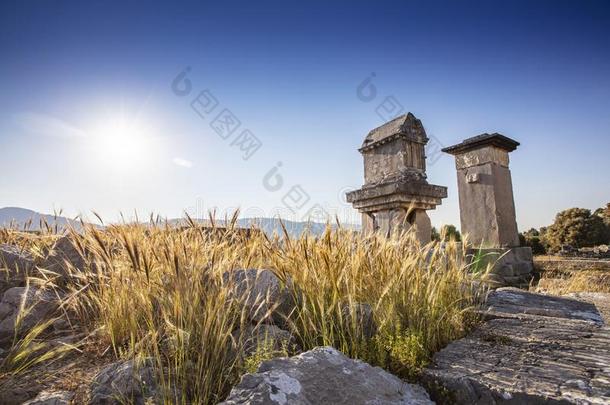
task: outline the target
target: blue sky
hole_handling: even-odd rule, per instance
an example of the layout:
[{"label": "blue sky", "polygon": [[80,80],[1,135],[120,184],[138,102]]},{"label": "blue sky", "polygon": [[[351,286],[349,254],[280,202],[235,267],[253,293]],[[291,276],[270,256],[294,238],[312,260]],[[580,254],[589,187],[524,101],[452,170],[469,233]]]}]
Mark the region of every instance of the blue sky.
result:
[{"label": "blue sky", "polygon": [[[500,132],[521,142],[521,147],[510,155],[519,229],[549,224],[557,211],[574,206],[594,209],[610,201],[610,7],[604,1],[418,2],[137,2],[4,1],[0,9],[0,206],[19,206],[46,212],[61,208],[68,216],[96,211],[109,220],[117,219],[119,212],[179,217],[185,210],[198,217],[215,206],[220,213],[240,206],[244,216],[279,215],[296,220],[308,216],[317,206],[352,223],[359,218],[341,198],[344,192],[362,185],[362,160],[357,150],[367,132],[383,122],[376,109],[390,97],[418,117],[439,145],[447,146],[483,132]],[[429,162],[428,181],[448,187],[449,197],[430,214],[433,224],[460,223],[453,158],[445,154]],[[227,108],[241,124],[231,135],[214,131],[214,118]],[[190,94],[179,96],[172,90],[172,81],[189,66]],[[377,93],[370,102],[357,97],[358,86],[370,76]],[[190,105],[204,90],[213,111],[198,115]],[[262,145],[246,161],[239,145],[255,136]]]}]

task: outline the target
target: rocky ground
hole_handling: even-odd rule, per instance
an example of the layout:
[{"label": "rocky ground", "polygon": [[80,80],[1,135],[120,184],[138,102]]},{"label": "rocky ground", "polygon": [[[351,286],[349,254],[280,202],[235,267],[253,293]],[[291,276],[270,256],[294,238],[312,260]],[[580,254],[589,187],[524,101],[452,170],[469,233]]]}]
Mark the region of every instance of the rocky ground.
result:
[{"label": "rocky ground", "polygon": [[[419,385],[407,383],[379,368],[347,357],[333,348],[322,347],[290,357],[276,358],[262,362],[255,372],[244,375],[223,404],[429,404],[434,402],[449,404],[544,404],[551,403],[610,404],[610,328],[606,325],[610,315],[610,295],[601,293],[575,293],[565,297],[557,297],[510,288],[502,288],[489,293],[484,306],[478,312],[483,321],[469,335],[450,344],[434,356],[432,363],[423,371]],[[35,365],[17,375],[4,375],[0,381],[0,404],[75,404],[162,403],[161,390],[157,385],[151,360],[116,362],[106,348],[97,347],[92,336],[80,335],[66,325],[65,320],[59,319],[48,324],[46,335],[57,347],[76,344],[77,348],[58,360]],[[0,265],[12,269],[2,285],[0,309],[0,358],[7,357],[15,333],[22,336],[48,317],[57,308],[60,297],[44,290],[21,285],[18,275],[35,265],[34,259],[11,246],[0,246]],[[253,305],[250,318],[262,325],[245,331],[250,337],[246,349],[248,353],[255,352],[261,341],[270,342],[279,355],[289,347],[291,352],[299,352],[290,333],[282,329],[281,318],[263,318],[289,309],[290,297],[285,296],[278,279],[269,270],[235,270],[225,277],[235,282],[235,295],[249,294]],[[82,265],[80,254],[64,240],[59,240],[57,251],[44,265],[60,273],[67,262],[74,266]],[[371,337],[376,332],[370,309],[363,304],[359,316]],[[278,312],[253,304],[260,295],[269,296],[269,302]],[[33,307],[28,315],[17,321],[21,302]],[[175,393],[174,402],[180,401],[180,393]]]}]

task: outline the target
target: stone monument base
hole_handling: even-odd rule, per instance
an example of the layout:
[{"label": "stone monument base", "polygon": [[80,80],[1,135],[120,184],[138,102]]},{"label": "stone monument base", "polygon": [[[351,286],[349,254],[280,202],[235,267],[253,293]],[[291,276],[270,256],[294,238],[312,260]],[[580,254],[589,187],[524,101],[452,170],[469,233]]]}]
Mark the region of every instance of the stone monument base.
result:
[{"label": "stone monument base", "polygon": [[467,262],[470,263],[477,261],[476,267],[484,272],[490,264],[492,267],[491,271],[486,275],[484,280],[494,287],[508,286],[523,287],[527,287],[532,280],[534,271],[533,262],[533,255],[530,247],[513,247],[511,248],[482,248],[476,249],[472,248],[467,250]]}]

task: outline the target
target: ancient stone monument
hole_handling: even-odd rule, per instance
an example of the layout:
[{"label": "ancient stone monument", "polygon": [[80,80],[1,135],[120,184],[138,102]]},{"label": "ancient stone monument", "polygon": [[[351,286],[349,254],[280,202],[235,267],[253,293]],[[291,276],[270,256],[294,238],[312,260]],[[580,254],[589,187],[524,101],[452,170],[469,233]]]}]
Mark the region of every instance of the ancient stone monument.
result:
[{"label": "ancient stone monument", "polygon": [[499,284],[516,285],[529,282],[533,268],[531,248],[527,247],[520,247],[517,227],[508,153],[516,149],[519,143],[503,135],[496,133],[492,134],[484,134],[467,139],[456,145],[442,149],[445,153],[454,154],[457,172],[461,226],[462,233],[468,236],[470,247],[478,253],[477,257],[484,258],[483,261],[495,265],[492,276]]},{"label": "ancient stone monument", "polygon": [[426,162],[425,149],[428,139],[421,121],[410,113],[398,117],[369,132],[359,150],[364,158],[364,184],[360,189],[347,193],[347,201],[352,203],[354,207],[362,213],[362,227],[364,233],[379,232],[388,235],[395,231],[407,230],[414,226],[419,240],[424,244],[431,240],[431,223],[426,211],[433,209],[447,196],[447,187],[429,184],[426,179]]}]

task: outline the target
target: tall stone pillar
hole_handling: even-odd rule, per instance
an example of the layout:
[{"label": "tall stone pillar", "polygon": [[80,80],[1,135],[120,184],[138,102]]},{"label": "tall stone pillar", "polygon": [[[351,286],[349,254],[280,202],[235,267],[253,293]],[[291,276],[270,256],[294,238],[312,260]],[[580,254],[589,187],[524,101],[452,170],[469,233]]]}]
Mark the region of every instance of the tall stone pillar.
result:
[{"label": "tall stone pillar", "polygon": [[515,150],[519,143],[502,135],[496,134],[483,134],[466,140],[459,144],[443,149],[443,151],[454,155],[456,164],[460,207],[461,232],[469,235],[472,244],[493,247],[511,247],[519,245],[511,177],[509,166],[509,153]]},{"label": "tall stone pillar", "polygon": [[467,237],[471,248],[479,253],[486,254],[484,261],[494,264],[494,276],[500,284],[514,285],[527,282],[533,270],[531,248],[519,247],[519,243],[511,176],[509,168],[509,153],[515,150],[519,143],[505,136],[496,133],[492,134],[484,134],[467,139],[460,143],[442,150],[455,156],[460,209],[461,231]]}]

